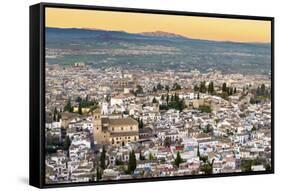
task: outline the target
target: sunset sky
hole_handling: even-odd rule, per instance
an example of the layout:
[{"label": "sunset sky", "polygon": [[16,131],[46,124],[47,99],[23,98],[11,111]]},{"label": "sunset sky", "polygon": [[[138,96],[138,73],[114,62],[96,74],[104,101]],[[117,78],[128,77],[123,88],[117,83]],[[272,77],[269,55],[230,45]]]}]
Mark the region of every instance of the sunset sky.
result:
[{"label": "sunset sky", "polygon": [[125,31],[131,33],[135,33],[159,31],[169,32],[185,36],[191,38],[224,41],[247,42],[265,42],[267,43],[271,41],[271,25],[270,21],[259,21],[236,19],[229,19],[185,16],[165,15],[154,14],[132,13],[105,11],[85,10],[56,8],[46,8],[46,27],[73,28],[88,28],[109,30]]}]

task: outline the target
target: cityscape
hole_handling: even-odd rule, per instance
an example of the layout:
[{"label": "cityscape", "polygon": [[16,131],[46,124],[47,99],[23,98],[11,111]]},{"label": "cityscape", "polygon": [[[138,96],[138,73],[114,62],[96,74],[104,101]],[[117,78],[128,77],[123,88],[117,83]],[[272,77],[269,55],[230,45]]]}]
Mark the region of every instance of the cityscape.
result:
[{"label": "cityscape", "polygon": [[91,29],[70,29],[46,28],[45,105],[45,184],[105,181],[188,176],[265,171],[271,171],[271,88],[270,43],[244,43],[209,41],[187,38],[174,34],[159,31],[139,34]]}]

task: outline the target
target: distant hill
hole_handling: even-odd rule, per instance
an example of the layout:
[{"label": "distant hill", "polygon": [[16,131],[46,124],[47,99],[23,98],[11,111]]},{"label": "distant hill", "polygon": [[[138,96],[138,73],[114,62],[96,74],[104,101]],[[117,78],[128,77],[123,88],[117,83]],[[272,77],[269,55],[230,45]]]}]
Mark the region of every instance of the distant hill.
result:
[{"label": "distant hill", "polygon": [[[138,68],[152,70],[163,70],[167,69],[184,70],[197,69],[204,71],[210,69],[218,69],[227,72],[256,73],[266,73],[270,72],[271,55],[270,44],[252,43],[223,42],[188,38],[177,34],[160,31],[137,33],[130,33],[123,31],[111,31],[96,29],[58,28],[46,28],[46,33],[47,63],[71,64],[81,61],[89,63],[96,67],[121,67],[129,69],[133,69]],[[62,53],[59,56],[50,49],[60,49]]]},{"label": "distant hill", "polygon": [[184,36],[172,33],[160,31],[156,31],[152,32],[147,32],[139,33],[146,36],[162,37],[171,38],[180,38],[187,39],[187,37],[184,37]]}]

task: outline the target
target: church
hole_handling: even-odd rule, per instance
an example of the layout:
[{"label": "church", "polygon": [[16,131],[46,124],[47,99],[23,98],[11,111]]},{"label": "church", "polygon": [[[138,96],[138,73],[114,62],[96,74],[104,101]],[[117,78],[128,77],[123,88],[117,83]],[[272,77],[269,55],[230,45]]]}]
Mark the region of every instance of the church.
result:
[{"label": "church", "polygon": [[108,116],[101,116],[101,111],[99,108],[94,111],[93,116],[93,135],[95,143],[96,144],[106,144],[114,146],[123,146],[127,143],[131,142],[136,141],[139,139],[139,133],[138,122],[134,119],[130,117],[122,118],[124,117]]}]

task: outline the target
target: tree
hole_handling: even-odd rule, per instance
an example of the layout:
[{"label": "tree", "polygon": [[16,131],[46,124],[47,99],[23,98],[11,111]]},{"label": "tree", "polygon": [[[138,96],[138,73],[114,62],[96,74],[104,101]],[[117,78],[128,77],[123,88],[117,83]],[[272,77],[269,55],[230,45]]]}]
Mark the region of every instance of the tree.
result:
[{"label": "tree", "polygon": [[58,123],[61,119],[61,113],[58,113],[57,117],[57,121]]},{"label": "tree", "polygon": [[100,167],[103,169],[107,168],[106,167],[105,160],[106,162],[106,153],[105,146],[103,146],[100,158]]},{"label": "tree", "polygon": [[250,99],[250,104],[255,104],[256,102],[254,98],[252,96]]},{"label": "tree", "polygon": [[143,120],[141,118],[139,121],[139,129],[143,129],[144,125],[143,124]]},{"label": "tree", "polygon": [[137,86],[137,91],[136,89],[135,94],[142,94],[143,93],[143,89],[142,86],[138,85]]},{"label": "tree", "polygon": [[158,83],[157,85],[157,89],[160,90],[162,90],[164,87],[160,84],[162,83]]},{"label": "tree", "polygon": [[222,90],[223,92],[227,92],[227,87],[225,81],[222,86]]},{"label": "tree", "polygon": [[82,107],[80,103],[79,102],[78,108],[78,112],[81,116],[83,114],[82,111]]},{"label": "tree", "polygon": [[174,162],[175,166],[177,166],[179,168],[180,163],[184,162],[183,161],[183,159],[182,159],[180,154],[178,150],[176,158]]},{"label": "tree", "polygon": [[205,164],[208,160],[208,156],[200,156],[200,160],[202,160]]},{"label": "tree", "polygon": [[182,112],[182,111],[185,107],[185,103],[183,98],[180,102],[179,100],[179,111]]},{"label": "tree", "polygon": [[168,93],[170,89],[169,85],[168,84],[167,86],[166,84],[165,89]]},{"label": "tree", "polygon": [[171,98],[171,102],[174,102],[174,95],[172,94]]},{"label": "tree", "polygon": [[197,99],[200,99],[200,93],[198,91],[197,95]]},{"label": "tree", "polygon": [[53,121],[57,121],[57,117],[58,113],[57,108],[55,106],[53,117]]},{"label": "tree", "polygon": [[[106,95],[105,100],[106,102],[108,102],[109,104],[110,100],[111,100],[111,98],[110,95]],[[88,96],[88,95],[87,95]],[[87,99],[86,99],[87,100]],[[87,102],[88,102],[88,101]]]},{"label": "tree", "polygon": [[174,97],[174,101],[177,102],[179,101],[179,97],[175,92]]},{"label": "tree", "polygon": [[212,174],[212,168],[211,164],[209,164],[208,162],[204,164],[201,166],[201,171],[202,171],[206,174]]},{"label": "tree", "polygon": [[257,130],[255,125],[254,124],[251,130],[252,131],[256,131]]},{"label": "tree", "polygon": [[152,103],[157,103],[157,101],[155,97],[154,97],[152,101]]},{"label": "tree", "polygon": [[71,108],[72,108],[70,99],[68,99],[67,103],[64,107],[64,111],[66,111],[71,112]]},{"label": "tree", "polygon": [[102,173],[100,169],[99,168],[98,166],[96,169],[96,181],[100,181],[98,180],[102,179]]},{"label": "tree", "polygon": [[134,150],[133,149],[131,153],[130,151],[128,165],[128,173],[132,174],[136,168],[136,159]]},{"label": "tree", "polygon": [[268,162],[265,166],[266,171],[271,171],[271,166]]},{"label": "tree", "polygon": [[153,92],[157,92],[157,90],[155,86],[153,88]]},{"label": "tree", "polygon": [[261,88],[261,95],[264,96],[265,94],[265,84],[262,84],[260,90]]},{"label": "tree", "polygon": [[214,83],[212,82],[210,82],[208,86],[208,93],[213,94],[214,92]]},{"label": "tree", "polygon": [[169,102],[169,94],[167,94],[166,99],[167,105]]},{"label": "tree", "polygon": [[154,157],[150,151],[148,159],[151,161],[152,160],[154,160]]},{"label": "tree", "polygon": [[171,143],[171,138],[170,137],[166,137],[164,141],[164,146],[166,147],[170,147]]},{"label": "tree", "polygon": [[252,167],[253,160],[242,160],[241,162],[241,166],[242,172],[251,172],[252,171],[251,167]]},{"label": "tree", "polygon": [[162,102],[165,98],[163,94],[162,93],[161,97]]},{"label": "tree", "polygon": [[141,160],[145,160],[145,157],[143,156],[141,152],[140,151],[139,159]]},{"label": "tree", "polygon": [[207,124],[205,129],[203,131],[204,133],[208,133],[212,132],[213,129],[212,128],[210,124]]},{"label": "tree", "polygon": [[194,86],[194,90],[195,92],[199,91],[199,88],[197,84]]},{"label": "tree", "polygon": [[68,151],[71,144],[71,140],[70,140],[69,136],[66,136],[65,140],[64,141],[63,146],[64,150]]},{"label": "tree", "polygon": [[82,99],[79,95],[76,99],[76,102],[80,103],[82,100]]},{"label": "tree", "polygon": [[204,93],[206,93],[207,89],[206,86],[206,82],[204,81],[200,83],[199,92]]},{"label": "tree", "polygon": [[171,89],[176,90],[181,90],[181,86],[177,83],[174,83],[173,86],[173,88]]}]

